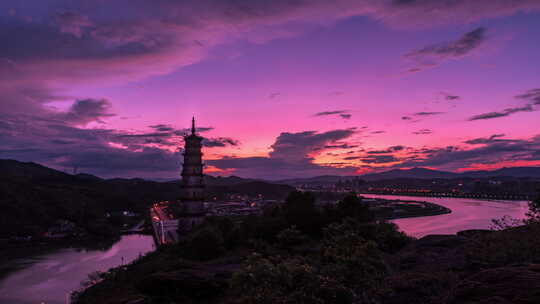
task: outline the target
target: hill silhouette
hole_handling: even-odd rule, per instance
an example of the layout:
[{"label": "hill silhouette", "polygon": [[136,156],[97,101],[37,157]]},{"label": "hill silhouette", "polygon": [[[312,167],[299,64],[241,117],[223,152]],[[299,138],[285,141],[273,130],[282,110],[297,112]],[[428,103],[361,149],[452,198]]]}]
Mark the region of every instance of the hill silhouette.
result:
[{"label": "hill silhouette", "polygon": [[409,169],[394,169],[387,171],[377,173],[373,173],[355,176],[347,176],[329,175],[301,178],[281,180],[276,182],[290,185],[309,184],[321,184],[336,183],[340,181],[353,179],[354,178],[359,178],[366,181],[376,181],[402,179],[444,179],[467,178],[480,178],[503,177],[526,178],[540,179],[540,167],[519,167],[503,168],[490,171],[486,170],[474,171],[467,171],[459,173],[417,167]]},{"label": "hill silhouette", "polygon": [[381,180],[388,179],[405,178],[428,179],[442,178],[440,179],[448,179],[455,178],[461,176],[457,173],[435,170],[424,168],[412,168],[410,169],[396,169],[384,172],[379,173],[362,175],[361,178],[368,181],[373,180]]},{"label": "hill silhouette", "polygon": [[39,164],[31,162],[20,162],[15,160],[7,159],[0,159],[0,170],[1,174],[0,177],[5,178],[14,178],[22,180],[51,179],[62,179],[69,180],[72,176],[63,172],[49,168]]},{"label": "hill silhouette", "polygon": [[[88,174],[72,175],[37,164],[0,159],[0,233],[0,237],[19,235],[40,235],[60,219],[74,222],[77,226],[88,230],[97,225],[104,224],[105,214],[129,210],[144,215],[153,202],[165,200],[173,201],[179,199],[180,189],[179,181],[163,182],[150,181],[138,178],[130,179],[122,178],[104,179]],[[239,194],[253,196],[261,194],[264,198],[277,199],[283,198],[295,188],[284,185],[276,185],[260,181],[247,180],[237,177],[220,178],[208,177],[207,193],[209,197],[227,198],[228,194]]]}]

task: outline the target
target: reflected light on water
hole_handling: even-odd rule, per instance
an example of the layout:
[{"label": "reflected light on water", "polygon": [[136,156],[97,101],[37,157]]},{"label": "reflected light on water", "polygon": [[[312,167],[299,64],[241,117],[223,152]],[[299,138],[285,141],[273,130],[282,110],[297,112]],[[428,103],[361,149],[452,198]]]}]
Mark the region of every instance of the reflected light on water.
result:
[{"label": "reflected light on water", "polygon": [[440,198],[401,196],[382,195],[362,194],[362,196],[372,198],[399,199],[408,200],[425,201],[441,205],[452,210],[453,213],[434,216],[413,218],[408,218],[393,220],[399,226],[401,230],[414,237],[421,237],[430,234],[454,234],[462,230],[471,229],[490,229],[492,224],[492,219],[499,219],[505,216],[509,216],[513,218],[520,219],[525,218],[525,214],[528,210],[528,202],[524,201],[500,201],[478,200],[463,198]]},{"label": "reflected light on water", "polygon": [[33,304],[37,303],[58,304],[64,304],[70,292],[81,287],[81,282],[87,279],[88,274],[97,271],[104,271],[122,264],[131,262],[138,257],[154,249],[154,244],[151,236],[143,235],[126,235],[109,249],[104,251],[97,250],[64,249],[36,258],[20,261],[16,263],[31,263],[27,266],[10,274],[0,282],[0,304]]}]

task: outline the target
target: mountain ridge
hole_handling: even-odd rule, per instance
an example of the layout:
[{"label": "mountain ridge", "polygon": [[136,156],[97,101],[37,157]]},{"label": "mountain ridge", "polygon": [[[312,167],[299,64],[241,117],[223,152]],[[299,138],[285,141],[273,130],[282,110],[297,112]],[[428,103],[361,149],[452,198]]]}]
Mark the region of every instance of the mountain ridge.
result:
[{"label": "mountain ridge", "polygon": [[481,178],[500,177],[529,178],[540,178],[540,167],[506,167],[494,170],[487,170],[467,171],[459,173],[418,167],[409,169],[394,169],[382,172],[353,176],[326,175],[304,178],[287,179],[276,181],[278,183],[292,184],[313,183],[334,183],[343,180],[358,178],[367,181],[377,181],[395,179],[443,179],[466,178]]},{"label": "mountain ridge", "polygon": [[[301,178],[294,178],[278,180],[264,180],[240,177],[235,175],[227,176],[219,176],[205,175],[205,180],[209,186],[230,186],[245,183],[260,181],[277,184],[287,184],[291,185],[305,183],[335,183],[341,180],[360,178],[366,181],[376,181],[390,179],[442,179],[465,178],[478,178],[501,177],[505,176],[519,178],[540,178],[540,167],[530,166],[532,167],[505,167],[494,170],[484,170],[466,171],[459,173],[447,171],[418,167],[407,169],[394,169],[382,172],[359,175],[324,175]],[[180,180],[156,181],[151,179],[139,178],[115,178],[105,179],[91,174],[81,173],[74,175],[50,168],[34,162],[21,162],[16,160],[6,159],[0,159],[0,171],[3,177],[13,177],[26,179],[43,178],[75,178],[79,180],[108,181],[147,181],[177,183]]]}]

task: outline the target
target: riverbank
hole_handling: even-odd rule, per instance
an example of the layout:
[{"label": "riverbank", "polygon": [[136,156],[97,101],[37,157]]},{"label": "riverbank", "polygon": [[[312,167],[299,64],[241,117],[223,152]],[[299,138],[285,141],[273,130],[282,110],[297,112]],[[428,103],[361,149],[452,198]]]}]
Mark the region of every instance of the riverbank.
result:
[{"label": "riverbank", "polygon": [[367,194],[379,195],[402,196],[420,197],[431,198],[460,198],[480,200],[495,201],[523,201],[523,200],[527,201],[533,199],[535,195],[497,195],[482,193],[478,194],[474,193],[442,193],[426,192],[394,191],[369,191],[363,190],[362,193]]},{"label": "riverbank", "polygon": [[[398,225],[401,230],[414,237],[422,237],[431,234],[454,234],[462,230],[475,229],[491,229],[493,226],[493,220],[507,217],[520,220],[526,218],[526,214],[529,210],[528,201],[491,201],[470,199],[450,198],[422,198],[427,202],[436,204],[452,210],[451,213],[436,216],[405,218],[390,220]],[[400,200],[416,200],[416,197],[366,194],[362,194],[363,197],[377,199]]]},{"label": "riverbank", "polygon": [[99,235],[101,236],[87,234],[84,236],[70,236],[59,238],[39,238],[16,240],[5,240],[0,243],[0,280],[12,272],[28,266],[40,257],[62,249],[76,249],[89,251],[96,250],[105,251],[109,249],[121,239],[122,235],[133,234],[140,234],[151,235],[152,233],[145,220],[139,220],[132,228],[123,230],[120,227],[108,235]]},{"label": "riverbank", "polygon": [[[120,234],[112,238],[96,238],[88,237],[83,239],[79,238],[71,238],[32,240],[26,241],[10,242],[6,241],[0,245],[0,281],[12,272],[26,267],[41,256],[60,250],[74,248],[86,250],[106,250],[120,239]],[[20,261],[27,261],[25,262],[18,262]]]},{"label": "riverbank", "polygon": [[364,198],[363,203],[368,204],[371,210],[377,219],[384,220],[393,220],[397,219],[421,217],[440,215],[451,213],[451,209],[438,204],[422,201],[398,199],[368,198]]},{"label": "riverbank", "polygon": [[[38,248],[34,255],[30,255],[25,258],[19,258],[12,260],[11,264],[18,266],[15,270],[8,273],[0,281],[0,303],[11,303],[15,304],[30,303],[39,303],[62,304],[66,303],[66,296],[82,287],[82,283],[94,278],[96,273],[105,271],[126,264],[155,249],[152,237],[147,235],[132,235],[123,235],[117,242],[101,245],[95,244],[80,244],[76,247]],[[28,251],[23,252],[28,255]]]}]

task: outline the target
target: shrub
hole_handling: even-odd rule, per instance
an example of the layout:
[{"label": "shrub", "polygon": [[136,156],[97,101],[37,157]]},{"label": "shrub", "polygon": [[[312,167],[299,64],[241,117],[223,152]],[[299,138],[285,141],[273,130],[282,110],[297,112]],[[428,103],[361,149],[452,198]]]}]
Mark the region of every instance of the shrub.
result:
[{"label": "shrub", "polygon": [[524,226],[509,228],[504,230],[478,236],[467,249],[467,256],[470,262],[493,266],[497,266],[520,263],[540,262],[540,223],[531,223]]},{"label": "shrub", "polygon": [[186,258],[198,260],[209,260],[220,256],[225,251],[224,246],[224,242],[221,232],[211,227],[204,227],[197,230],[190,234],[182,243],[180,247],[182,256]]},{"label": "shrub", "polygon": [[529,202],[529,211],[527,214],[529,223],[540,223],[540,190],[539,188],[537,197]]},{"label": "shrub", "polygon": [[304,259],[296,257],[283,259],[280,257],[266,258],[254,253],[244,264],[242,269],[233,275],[232,284],[240,293],[240,303],[315,303],[352,303],[353,295],[351,290],[333,278],[324,274],[316,267]]},{"label": "shrub", "polygon": [[338,223],[331,224],[325,228],[325,236],[327,239],[329,234],[338,235],[347,232],[353,232],[364,239],[375,242],[380,250],[391,253],[395,252],[403,247],[412,240],[412,239],[398,229],[396,224],[387,222],[363,223],[352,218],[346,218]]},{"label": "shrub", "polygon": [[393,292],[386,295],[389,303],[418,303],[431,304],[452,303],[456,291],[456,287],[460,281],[459,275],[451,271],[432,271],[420,272],[415,271],[396,274],[389,278],[386,283],[392,288]]},{"label": "shrub", "polygon": [[315,198],[311,193],[295,191],[290,193],[283,207],[284,216],[288,226],[294,225],[301,231],[307,235],[316,237],[321,235],[322,229],[326,224],[326,222],[322,214],[315,206]]},{"label": "shrub", "polygon": [[[294,256],[281,257],[276,255],[265,255],[255,254],[246,260],[241,270],[234,275],[232,283],[241,296],[241,303],[370,303],[386,291],[383,284],[388,271],[376,242],[364,239],[358,232],[362,226],[356,220],[348,219],[340,223],[334,223],[325,228],[320,255],[310,255],[306,257]],[[302,233],[293,227],[281,231],[277,238],[282,246],[292,246],[306,239]]]},{"label": "shrub", "polygon": [[276,217],[256,216],[247,216],[242,223],[241,228],[241,235],[245,240],[254,238],[257,239],[261,239],[266,241],[271,242],[275,241],[277,234],[281,231],[287,227],[287,223],[284,219],[280,217]]},{"label": "shrub", "polygon": [[371,221],[375,218],[367,205],[362,203],[362,200],[357,195],[353,192],[348,195],[338,202],[338,213],[341,219],[347,217],[351,217],[359,221],[363,222],[367,222]]},{"label": "shrub", "polygon": [[468,249],[468,257],[471,262],[476,263],[492,265],[504,265],[516,263],[521,263],[540,262],[540,195],[529,203],[529,212],[525,221],[518,220],[508,217],[504,217],[497,220],[493,220],[493,229],[498,231],[480,236],[473,240],[473,244]]},{"label": "shrub", "polygon": [[492,224],[490,227],[491,230],[505,230],[510,228],[517,227],[523,225],[523,220],[514,218],[510,216],[506,215],[498,219],[492,219]]},{"label": "shrub", "polygon": [[202,224],[199,229],[203,228],[205,227],[216,231],[220,233],[223,240],[223,244],[227,249],[231,249],[240,244],[241,240],[241,233],[240,229],[230,218],[226,217],[207,217]]},{"label": "shrub", "polygon": [[359,232],[362,237],[368,240],[371,240],[377,243],[379,249],[385,252],[391,253],[395,253],[406,245],[411,242],[412,238],[406,235],[404,232],[400,231],[397,225],[393,223],[384,221],[379,222],[370,224],[364,226]]},{"label": "shrub", "polygon": [[308,239],[309,238],[296,228],[296,226],[292,226],[292,227],[282,230],[277,236],[277,242],[280,247],[285,248],[289,248],[300,245],[308,240]]},{"label": "shrub", "polygon": [[381,281],[385,276],[387,272],[387,267],[384,262],[375,242],[370,240],[366,240],[346,223],[335,223],[324,229],[324,237],[322,253],[322,257],[326,264],[326,268],[327,272],[338,278],[348,286],[352,288],[359,288],[365,293],[377,293],[380,288]]}]

